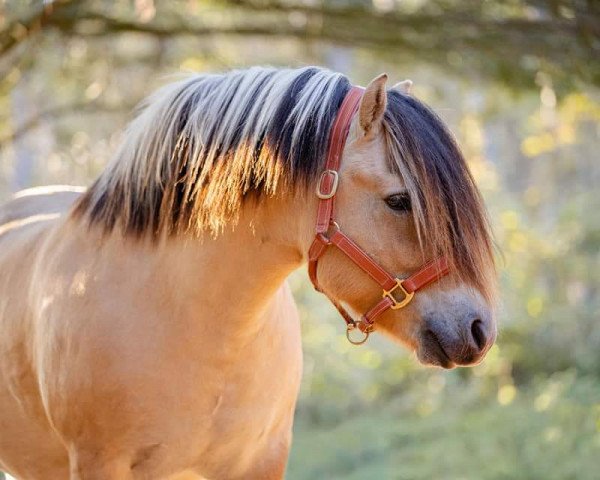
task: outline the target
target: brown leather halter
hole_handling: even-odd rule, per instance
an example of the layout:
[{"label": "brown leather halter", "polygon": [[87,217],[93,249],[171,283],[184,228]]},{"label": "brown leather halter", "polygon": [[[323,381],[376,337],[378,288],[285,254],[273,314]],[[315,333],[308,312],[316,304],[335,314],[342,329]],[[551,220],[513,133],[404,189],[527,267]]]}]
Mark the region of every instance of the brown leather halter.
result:
[{"label": "brown leather halter", "polygon": [[[449,266],[446,257],[440,257],[426,264],[406,279],[400,279],[392,276],[346,235],[341,230],[333,217],[334,198],[339,184],[339,170],[342,154],[353,116],[356,112],[364,90],[359,87],[352,87],[343,101],[332,128],[326,164],[317,185],[316,194],[319,199],[315,238],[309,250],[308,272],[314,287],[317,291],[324,293],[338,310],[347,324],[347,337],[350,342],[357,345],[364,343],[374,328],[376,318],[389,309],[401,309],[410,303],[416,291],[441,278],[449,272]],[[382,299],[363,315],[358,322],[354,320],[342,305],[321,289],[317,277],[318,260],[331,245],[336,247],[383,288]],[[357,327],[365,336],[358,340],[352,339],[351,332]],[[402,293],[402,299],[398,300],[395,295]]]}]

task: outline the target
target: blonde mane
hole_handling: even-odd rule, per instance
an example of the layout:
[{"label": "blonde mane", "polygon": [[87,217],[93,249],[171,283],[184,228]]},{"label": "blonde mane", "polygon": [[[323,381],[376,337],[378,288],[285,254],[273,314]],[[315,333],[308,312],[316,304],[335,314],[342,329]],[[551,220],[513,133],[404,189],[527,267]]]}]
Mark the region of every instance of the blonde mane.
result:
[{"label": "blonde mane", "polygon": [[255,67],[250,69],[234,71],[221,75],[194,75],[187,79],[161,88],[144,102],[140,114],[129,124],[124,141],[112,161],[76,207],[76,214],[88,214],[91,223],[100,223],[109,231],[117,226],[127,233],[143,234],[149,232],[153,235],[190,232],[196,234],[208,229],[216,233],[237,214],[246,194],[273,194],[282,182],[292,185],[307,182],[315,175],[327,148],[328,134],[340,104],[350,86],[348,80],[340,74],[312,67],[293,70]]}]

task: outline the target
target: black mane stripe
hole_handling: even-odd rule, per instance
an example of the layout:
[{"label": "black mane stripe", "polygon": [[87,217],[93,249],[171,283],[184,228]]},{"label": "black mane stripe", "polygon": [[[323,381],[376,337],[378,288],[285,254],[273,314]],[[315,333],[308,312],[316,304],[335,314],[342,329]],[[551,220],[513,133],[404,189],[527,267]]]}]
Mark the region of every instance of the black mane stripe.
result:
[{"label": "black mane stripe", "polygon": [[[315,67],[292,70],[257,68],[233,72],[222,75],[198,76],[162,88],[145,102],[141,113],[128,127],[125,140],[112,162],[77,205],[76,213],[87,216],[91,224],[101,224],[108,232],[118,226],[127,233],[160,235],[163,227],[174,234],[195,226],[199,228],[220,229],[248,193],[260,194],[275,189],[278,182],[273,173],[279,170],[290,184],[309,183],[318,171],[326,152],[330,130],[340,105],[351,85],[344,76]],[[199,218],[211,216],[209,223],[194,218],[198,207],[210,211],[210,200],[204,196],[208,189],[222,188],[228,208],[219,208]],[[313,96],[312,101],[306,102],[307,92]],[[153,175],[157,170],[161,173],[158,178]],[[230,178],[233,172],[240,178]]]}]

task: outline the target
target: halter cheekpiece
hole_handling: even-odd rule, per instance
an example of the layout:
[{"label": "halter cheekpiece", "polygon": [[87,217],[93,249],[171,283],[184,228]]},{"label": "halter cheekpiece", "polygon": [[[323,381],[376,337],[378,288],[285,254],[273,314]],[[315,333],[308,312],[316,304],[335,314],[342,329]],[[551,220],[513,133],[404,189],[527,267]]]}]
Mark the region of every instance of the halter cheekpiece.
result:
[{"label": "halter cheekpiece", "polygon": [[[374,329],[376,318],[389,309],[401,309],[410,303],[416,291],[438,280],[449,272],[449,266],[446,257],[440,257],[427,263],[406,279],[397,278],[390,274],[347,236],[343,233],[333,217],[334,198],[339,184],[339,169],[342,155],[353,117],[357,110],[364,91],[362,87],[352,87],[344,99],[336,117],[331,133],[325,169],[321,174],[316,189],[316,194],[319,199],[316,226],[316,234],[308,254],[309,258],[308,267],[309,276],[316,290],[325,293],[347,323],[346,335],[350,342],[357,345],[364,343]],[[320,288],[317,277],[317,267],[319,259],[329,246],[335,246],[383,288],[382,299],[356,321],[339,302],[329,296]],[[363,337],[355,340],[351,335],[356,328],[363,333]]]}]

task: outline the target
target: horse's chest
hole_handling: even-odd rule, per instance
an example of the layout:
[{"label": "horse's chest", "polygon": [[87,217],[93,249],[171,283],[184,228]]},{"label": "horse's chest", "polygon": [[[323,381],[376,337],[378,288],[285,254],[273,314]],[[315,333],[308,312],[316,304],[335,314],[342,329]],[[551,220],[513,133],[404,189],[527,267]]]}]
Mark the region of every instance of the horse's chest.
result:
[{"label": "horse's chest", "polygon": [[300,346],[288,345],[277,352],[271,352],[270,359],[250,358],[246,361],[241,369],[224,376],[223,388],[215,397],[210,413],[209,430],[197,433],[210,441],[203,460],[218,465],[235,458],[242,468],[273,449],[273,445],[285,445],[289,443],[294,412],[300,382],[302,363]]}]

